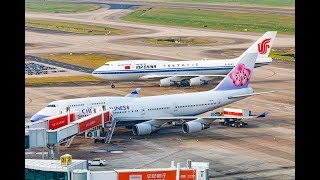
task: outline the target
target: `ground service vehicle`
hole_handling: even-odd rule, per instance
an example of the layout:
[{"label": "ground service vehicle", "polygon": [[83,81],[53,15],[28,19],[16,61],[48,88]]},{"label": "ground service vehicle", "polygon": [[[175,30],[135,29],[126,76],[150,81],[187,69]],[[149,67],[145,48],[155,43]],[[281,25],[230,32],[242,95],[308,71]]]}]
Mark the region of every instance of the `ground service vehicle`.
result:
[{"label": "ground service vehicle", "polygon": [[92,160],[90,160],[88,161],[88,165],[91,166],[105,166],[106,164],[106,160],[102,160],[101,158],[96,158]]},{"label": "ground service vehicle", "polygon": [[212,111],[211,116],[231,116],[235,118],[225,118],[220,120],[220,124],[226,126],[230,126],[238,128],[240,127],[244,127],[248,126],[248,124],[242,121],[237,117],[246,116],[250,116],[252,115],[250,110],[243,109],[231,108],[224,108],[223,112],[221,113],[217,112],[213,113]]}]

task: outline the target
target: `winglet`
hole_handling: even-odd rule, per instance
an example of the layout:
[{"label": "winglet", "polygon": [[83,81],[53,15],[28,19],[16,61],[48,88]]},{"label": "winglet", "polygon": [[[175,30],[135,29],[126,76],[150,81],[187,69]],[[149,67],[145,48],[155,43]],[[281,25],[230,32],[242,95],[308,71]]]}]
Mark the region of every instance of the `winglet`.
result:
[{"label": "winglet", "polygon": [[141,88],[136,88],[136,89],[131,92],[131,93],[126,95],[125,97],[137,97],[139,92]]}]

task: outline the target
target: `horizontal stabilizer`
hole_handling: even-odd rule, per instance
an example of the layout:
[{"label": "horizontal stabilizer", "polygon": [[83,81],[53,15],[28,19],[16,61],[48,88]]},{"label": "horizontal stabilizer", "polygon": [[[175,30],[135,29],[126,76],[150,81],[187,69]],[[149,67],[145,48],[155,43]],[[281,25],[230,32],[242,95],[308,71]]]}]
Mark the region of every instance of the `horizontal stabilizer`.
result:
[{"label": "horizontal stabilizer", "polygon": [[259,115],[258,116],[257,118],[264,117],[266,117],[269,113],[270,112],[265,112]]},{"label": "horizontal stabilizer", "polygon": [[277,91],[268,91],[270,92],[265,92],[255,93],[245,94],[237,95],[229,96],[228,99],[237,98],[241,97],[245,97],[255,95],[266,94],[275,92]]}]

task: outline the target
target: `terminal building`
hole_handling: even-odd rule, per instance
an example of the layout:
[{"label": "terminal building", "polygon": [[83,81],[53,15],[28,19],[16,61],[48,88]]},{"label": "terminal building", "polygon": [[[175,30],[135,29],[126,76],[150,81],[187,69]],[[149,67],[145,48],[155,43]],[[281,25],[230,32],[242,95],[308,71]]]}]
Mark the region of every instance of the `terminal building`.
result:
[{"label": "terminal building", "polygon": [[[25,179],[28,180],[208,180],[209,176],[208,172],[209,168],[209,162],[192,162],[188,159],[186,167],[181,167],[179,162],[175,167],[173,160],[171,163],[171,167],[167,168],[139,169],[116,169],[109,171],[90,171],[88,167],[89,164],[87,160],[72,159],[71,155],[67,154],[60,157],[60,160],[56,160],[54,156],[54,147],[63,143],[69,146],[75,136],[85,133],[86,134],[94,132],[100,128],[110,127],[108,133],[104,138],[106,143],[109,143],[111,139],[116,123],[111,117],[110,109],[102,107],[100,111],[99,109],[94,113],[80,119],[76,119],[76,112],[70,112],[70,108],[66,113],[62,113],[56,116],[49,117],[26,125],[25,128],[25,149],[31,149],[37,147],[42,147],[42,159],[25,159]],[[44,160],[44,149],[45,147],[49,148],[48,156],[48,160]]]},{"label": "terminal building", "polygon": [[25,180],[209,180],[209,176],[208,172],[209,168],[209,162],[195,162],[187,161],[187,167],[180,167],[180,164],[178,163],[174,166],[174,161],[171,162],[171,167],[167,168],[138,169],[117,169],[109,171],[92,171],[88,170],[88,161],[84,160],[74,159],[67,164],[63,164],[60,160],[29,159],[28,159],[25,159]]},{"label": "terminal building", "polygon": [[71,180],[72,170],[77,169],[88,169],[88,165],[87,160],[81,160],[73,159],[71,164],[66,166],[61,164],[59,160],[54,160],[32,159],[25,159],[25,180]]}]

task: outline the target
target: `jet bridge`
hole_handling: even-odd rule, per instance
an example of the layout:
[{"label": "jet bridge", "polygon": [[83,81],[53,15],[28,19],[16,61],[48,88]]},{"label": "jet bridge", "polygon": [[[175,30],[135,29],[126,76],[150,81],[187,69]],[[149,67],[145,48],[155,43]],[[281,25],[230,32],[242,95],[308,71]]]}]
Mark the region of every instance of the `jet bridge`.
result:
[{"label": "jet bridge", "polygon": [[55,145],[64,143],[66,142],[70,144],[75,136],[84,132],[85,132],[103,127],[110,126],[108,134],[106,138],[108,143],[110,142],[116,122],[113,122],[112,113],[111,109],[107,108],[104,106],[95,109],[93,114],[90,115],[77,120],[75,118],[77,113],[72,113],[62,114],[48,118],[37,121],[26,125],[25,127],[26,131],[34,129],[38,129],[40,128],[46,130],[46,138],[45,138],[47,146],[50,150],[49,151],[49,157],[53,160],[54,156],[53,150]]},{"label": "jet bridge", "polygon": [[106,123],[109,123],[111,119],[110,116],[111,115],[110,111],[104,111],[106,112],[102,112],[96,113],[74,121],[67,125],[53,130],[47,130],[48,144],[54,145],[55,144],[60,144],[65,142],[74,136],[93,129],[97,129],[101,127],[104,127]]},{"label": "jet bridge", "polygon": [[41,119],[41,120],[27,124],[26,126],[25,124],[25,129],[38,128],[44,128],[48,130],[53,130],[67,125],[71,122],[75,121],[76,119],[76,112],[70,113],[69,112],[67,113],[61,114],[54,116],[49,117]]}]

